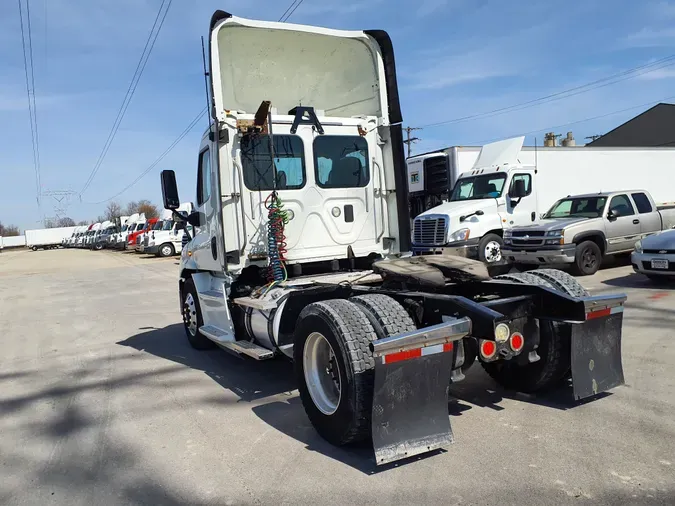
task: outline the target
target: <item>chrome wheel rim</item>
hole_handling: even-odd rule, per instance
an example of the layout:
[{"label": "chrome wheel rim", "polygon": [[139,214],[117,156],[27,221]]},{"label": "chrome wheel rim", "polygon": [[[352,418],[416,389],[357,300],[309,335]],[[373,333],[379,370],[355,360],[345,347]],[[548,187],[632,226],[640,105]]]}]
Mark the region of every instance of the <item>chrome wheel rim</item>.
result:
[{"label": "chrome wheel rim", "polygon": [[499,243],[495,241],[491,241],[486,244],[484,252],[487,263],[492,263],[500,261],[502,259],[501,248]]},{"label": "chrome wheel rim", "polygon": [[162,248],[162,252],[163,256],[168,256],[171,254],[171,250],[170,247],[166,246]]},{"label": "chrome wheel rim", "polygon": [[195,301],[191,293],[188,293],[185,299],[184,306],[183,317],[184,323],[190,334],[195,337],[197,333],[197,319],[196,306]]},{"label": "chrome wheel rim", "polygon": [[313,332],[308,337],[305,343],[303,354],[303,365],[305,380],[309,393],[317,409],[326,415],[331,415],[337,411],[341,398],[341,378],[339,368],[335,354],[331,345],[321,333]]}]

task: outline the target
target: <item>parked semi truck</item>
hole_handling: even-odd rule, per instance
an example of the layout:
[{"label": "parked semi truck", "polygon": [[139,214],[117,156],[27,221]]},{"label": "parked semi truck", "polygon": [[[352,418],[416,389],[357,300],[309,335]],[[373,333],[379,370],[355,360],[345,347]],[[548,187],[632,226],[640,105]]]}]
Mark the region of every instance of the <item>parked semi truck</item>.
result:
[{"label": "parked semi truck", "polygon": [[[181,253],[185,225],[183,220],[174,220],[171,211],[167,216],[166,211],[163,211],[161,228],[145,235],[144,240],[143,252],[162,257],[166,257]],[[192,211],[193,207],[191,203],[185,203],[180,205],[176,212],[187,217]],[[188,224],[189,229],[193,228]]]},{"label": "parked semi truck", "polygon": [[57,227],[53,228],[28,230],[25,231],[26,242],[26,246],[35,251],[39,249],[53,249],[61,246],[64,238],[69,237],[73,232],[76,227]]},{"label": "parked semi truck", "polygon": [[456,148],[408,159],[407,166],[412,211],[419,211],[413,223],[413,247],[420,252],[438,252],[446,249],[488,263],[494,272],[508,268],[502,251],[504,230],[538,222],[558,199],[571,195],[617,191],[636,186],[651,193],[657,203],[672,201],[675,195],[675,180],[670,175],[675,164],[675,148],[619,148],[569,147],[523,148],[523,136],[486,145],[482,148]]},{"label": "parked semi truck", "polygon": [[533,266],[557,264],[570,264],[577,275],[590,275],[596,272],[606,257],[632,252],[637,241],[665,230],[675,229],[675,203],[660,206],[655,203],[649,192],[642,190],[624,190],[619,191],[570,196],[561,199],[535,224],[514,227],[504,231],[504,254],[507,260],[522,266]]},{"label": "parked semi truck", "polygon": [[[325,439],[337,445],[371,439],[378,465],[444,447],[452,441],[447,405],[448,383],[463,379],[463,371],[477,359],[495,380],[506,387],[524,391],[544,390],[571,375],[576,399],[592,396],[623,383],[620,350],[624,295],[589,296],[573,278],[557,271],[547,279],[528,273],[492,280],[483,263],[447,255],[411,256],[406,171],[393,49],[389,36],[382,30],[352,31],[243,19],[218,10],[211,19],[209,42],[210,127],[200,142],[197,167],[196,210],[185,219],[197,229],[181,254],[178,289],[186,337],[197,350],[216,346],[259,361],[281,357],[293,359],[300,397],[310,422]],[[174,171],[161,172],[164,208],[175,211],[180,205]]]}]

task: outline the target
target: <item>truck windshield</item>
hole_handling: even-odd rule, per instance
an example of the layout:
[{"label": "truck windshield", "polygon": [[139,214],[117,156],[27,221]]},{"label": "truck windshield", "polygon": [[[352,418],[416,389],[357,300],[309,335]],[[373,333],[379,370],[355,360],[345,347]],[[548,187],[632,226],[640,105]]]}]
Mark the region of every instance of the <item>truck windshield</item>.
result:
[{"label": "truck windshield", "polygon": [[138,231],[142,230],[145,226],[145,224],[144,223],[140,223],[137,225],[135,230]]},{"label": "truck windshield", "polygon": [[295,135],[274,135],[274,165],[277,171],[276,186],[274,182],[274,172],[271,160],[269,136],[265,135],[245,135],[241,141],[241,157],[244,175],[244,183],[249,190],[262,191],[299,189],[305,185],[305,168],[304,149],[302,139]]},{"label": "truck windshield", "polygon": [[152,230],[162,230],[163,228],[164,223],[163,221],[159,221],[155,223],[155,224],[152,228]]},{"label": "truck windshield", "polygon": [[488,174],[462,178],[458,180],[453,191],[450,201],[473,200],[493,198],[499,198],[502,194],[507,176],[504,172],[499,174]]},{"label": "truck windshield", "polygon": [[166,231],[170,230],[173,228],[174,222],[171,220],[166,220],[165,222],[164,220],[161,230]]},{"label": "truck windshield", "polygon": [[544,217],[547,219],[583,217],[581,218],[597,218],[602,216],[607,197],[581,197],[577,198],[568,198],[557,201]]},{"label": "truck windshield", "polygon": [[127,230],[128,226],[126,223],[125,226],[124,224],[121,230],[121,232],[125,232]]}]

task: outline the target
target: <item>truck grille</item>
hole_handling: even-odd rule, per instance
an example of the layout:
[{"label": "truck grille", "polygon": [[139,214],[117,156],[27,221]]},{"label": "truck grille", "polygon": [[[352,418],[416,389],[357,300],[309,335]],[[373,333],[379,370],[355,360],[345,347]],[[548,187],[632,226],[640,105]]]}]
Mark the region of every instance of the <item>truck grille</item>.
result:
[{"label": "truck grille", "polygon": [[517,231],[513,230],[511,238],[513,246],[540,246],[544,244],[545,235],[546,231],[540,230]]},{"label": "truck grille", "polygon": [[444,217],[439,217],[435,218],[418,218],[414,220],[413,239],[413,243],[416,245],[429,246],[443,246],[446,241],[446,235],[447,219]]},{"label": "truck grille", "polygon": [[647,254],[675,254],[675,250],[671,249],[644,249],[644,253]]}]

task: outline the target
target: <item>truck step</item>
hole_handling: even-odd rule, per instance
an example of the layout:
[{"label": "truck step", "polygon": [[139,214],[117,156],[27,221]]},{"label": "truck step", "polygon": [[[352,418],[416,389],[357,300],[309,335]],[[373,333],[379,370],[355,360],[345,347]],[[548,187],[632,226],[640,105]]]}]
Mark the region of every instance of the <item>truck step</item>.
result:
[{"label": "truck step", "polygon": [[235,341],[232,334],[212,325],[204,325],[198,329],[202,334],[222,347],[234,352],[239,355],[245,355],[253,358],[257,360],[265,360],[274,357],[274,352],[248,341]]},{"label": "truck step", "polygon": [[252,297],[243,297],[234,299],[234,303],[241,306],[250,307],[259,310],[264,311],[274,309],[277,307],[277,302],[274,300],[254,298]]},{"label": "truck step", "polygon": [[273,357],[274,353],[271,351],[248,341],[234,341],[223,344],[223,346],[237,353],[246,355],[257,360],[265,360]]},{"label": "truck step", "polygon": [[234,336],[232,334],[225,331],[213,325],[205,325],[199,328],[200,333],[207,337],[213,341],[219,344],[223,344],[235,341],[234,340]]}]

